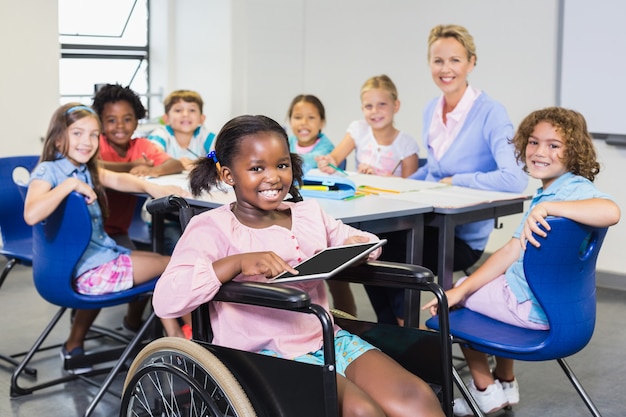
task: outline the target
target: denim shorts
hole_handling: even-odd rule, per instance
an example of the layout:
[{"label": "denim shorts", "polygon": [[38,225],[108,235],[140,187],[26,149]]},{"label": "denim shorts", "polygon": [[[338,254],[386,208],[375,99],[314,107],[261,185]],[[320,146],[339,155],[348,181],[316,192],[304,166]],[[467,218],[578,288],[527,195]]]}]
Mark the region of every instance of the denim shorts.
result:
[{"label": "denim shorts", "polygon": [[[336,362],[336,372],[345,377],[345,370],[351,363],[364,353],[373,349],[377,349],[376,347],[365,341],[358,336],[352,334],[345,330],[339,330],[334,338]],[[300,356],[294,358],[295,361],[318,365],[324,365],[324,358],[323,349]],[[260,353],[271,356],[282,357],[272,350],[264,349]]]}]

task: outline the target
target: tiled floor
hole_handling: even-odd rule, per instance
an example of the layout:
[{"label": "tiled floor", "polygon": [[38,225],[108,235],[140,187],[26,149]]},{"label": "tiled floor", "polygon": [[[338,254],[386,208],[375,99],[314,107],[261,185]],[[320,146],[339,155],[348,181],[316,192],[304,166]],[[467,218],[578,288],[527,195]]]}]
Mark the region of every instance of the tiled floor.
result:
[{"label": "tiled floor", "polygon": [[[622,400],[626,400],[626,390],[622,382],[626,371],[626,292],[606,289],[598,289],[598,322],[594,337],[586,349],[567,360],[574,370],[604,416],[625,416]],[[33,286],[29,268],[18,267],[10,275],[0,291],[0,352],[9,353],[24,351],[30,346],[57,308],[40,299]],[[536,416],[573,417],[590,415],[561,371],[557,363],[518,363],[517,376],[520,383],[522,402],[511,411],[500,412],[500,416],[532,417]],[[0,362],[0,417],[67,416],[81,416],[97,389],[79,380],[42,390],[23,397],[10,399],[9,392],[11,368]],[[53,349],[42,360],[35,363],[40,378],[59,375],[61,363],[58,354],[58,349]],[[112,395],[106,395],[93,416],[116,416],[119,412],[119,399]],[[124,313],[124,307],[103,310],[98,320],[100,324],[119,326]],[[353,287],[358,301],[359,316],[364,319],[372,319],[373,315],[364,292],[361,287]],[[51,342],[56,343],[63,341],[68,331],[69,317],[63,317],[62,326],[53,333]],[[115,383],[116,389],[121,390],[121,379]],[[22,383],[26,385],[30,381],[25,378]]]}]

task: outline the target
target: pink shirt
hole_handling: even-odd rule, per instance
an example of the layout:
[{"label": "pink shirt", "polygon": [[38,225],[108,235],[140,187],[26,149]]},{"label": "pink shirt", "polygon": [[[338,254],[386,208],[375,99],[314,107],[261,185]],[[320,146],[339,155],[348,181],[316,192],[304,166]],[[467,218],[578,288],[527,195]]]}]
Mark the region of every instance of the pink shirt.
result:
[{"label": "pink shirt", "polygon": [[[221,286],[212,266],[213,262],[226,256],[248,252],[273,251],[292,266],[326,247],[343,244],[348,237],[356,235],[366,236],[373,240],[379,240],[376,236],[348,226],[326,214],[315,200],[307,200],[299,203],[283,203],[280,209],[291,208],[292,220],[291,229],[275,225],[262,229],[249,228],[238,221],[228,204],[195,216],[191,221],[177,244],[168,267],[159,279],[154,292],[153,303],[156,314],[163,318],[175,318],[190,312],[200,305],[213,299]],[[254,352],[270,349],[287,358],[291,358],[319,350],[322,345],[321,324],[314,315],[229,303],[215,302],[210,304],[210,314],[215,344]],[[328,309],[328,297],[323,279],[281,284],[301,289],[310,295],[312,302]],[[265,276],[239,276],[233,280],[266,282]],[[371,257],[378,257],[381,251],[375,251]]]},{"label": "pink shirt", "polygon": [[462,98],[455,108],[446,115],[446,124],[443,123],[443,114],[444,100],[443,95],[435,107],[428,135],[428,142],[433,151],[433,154],[438,161],[441,158],[450,146],[458,134],[466,119],[471,109],[473,104],[480,94],[482,92],[470,86],[468,86]]},{"label": "pink shirt", "polygon": [[306,154],[312,151],[317,144],[318,144],[320,140],[318,138],[312,145],[306,146],[300,146],[300,145],[296,143],[296,150],[298,154]]}]

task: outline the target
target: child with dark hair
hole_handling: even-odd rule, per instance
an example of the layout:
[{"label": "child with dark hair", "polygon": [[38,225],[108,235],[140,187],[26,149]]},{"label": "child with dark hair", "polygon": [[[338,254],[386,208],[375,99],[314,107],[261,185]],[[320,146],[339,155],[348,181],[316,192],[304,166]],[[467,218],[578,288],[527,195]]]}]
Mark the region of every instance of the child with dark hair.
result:
[{"label": "child with dark hair", "polygon": [[[170,156],[156,145],[145,138],[132,138],[138,125],[138,121],[146,116],[146,111],[138,95],[128,87],[123,87],[118,84],[107,84],[97,91],[94,97],[92,107],[101,119],[102,125],[102,133],[100,137],[100,158],[104,168],[118,172],[127,172],[139,176],[150,176],[154,177],[181,172],[183,168],[181,163]],[[105,224],[105,231],[119,243],[132,249],[135,247],[128,235],[128,231],[131,223],[137,200],[135,195],[113,191],[107,191],[107,197],[110,209],[110,215]]]},{"label": "child with dark hair", "polygon": [[[182,172],[183,167],[179,161],[171,157],[156,145],[145,138],[133,138],[139,120],[146,117],[146,111],[138,94],[128,87],[123,87],[118,84],[107,84],[98,90],[94,97],[92,107],[101,119],[102,127],[99,143],[99,157],[104,168],[115,172],[125,172],[142,177],[150,176],[154,177]],[[105,232],[119,244],[130,249],[137,249],[129,234],[129,230],[137,204],[137,195],[107,188],[106,193],[109,209],[109,214],[104,225]],[[131,304],[123,323],[126,328],[133,331],[140,327],[142,314],[147,300],[140,301]]]},{"label": "child with dark hair", "polygon": [[[188,313],[200,305],[212,300],[223,284],[231,280],[261,282],[286,270],[295,273],[292,266],[329,246],[378,240],[376,236],[348,226],[326,214],[314,199],[297,202],[284,202],[288,194],[297,195],[296,185],[302,178],[301,160],[298,155],[290,152],[286,132],[277,122],[264,116],[240,116],[228,122],[218,134],[214,153],[200,159],[190,174],[191,189],[194,194],[210,191],[222,183],[233,187],[236,201],[195,216],[190,222],[174,251],[170,263],[155,288],[153,303],[158,317],[175,317]],[[373,346],[357,336],[335,326],[335,345],[339,409],[342,416],[407,416],[444,416],[441,407],[431,387]],[[213,302],[209,311],[215,344],[315,364],[323,364],[322,331],[319,321],[311,315],[231,303]],[[328,309],[328,298],[323,280],[310,280],[288,284],[309,293],[312,302]],[[369,256],[376,257],[381,253],[377,250]]]},{"label": "child with dark hair", "polygon": [[321,131],[326,124],[325,109],[322,103],[316,96],[308,94],[300,94],[293,99],[288,110],[288,116],[291,129],[293,136],[289,137],[290,152],[299,153],[303,159],[303,170],[305,173],[312,168],[317,168],[317,163],[315,157],[329,154],[335,148],[330,139]]}]

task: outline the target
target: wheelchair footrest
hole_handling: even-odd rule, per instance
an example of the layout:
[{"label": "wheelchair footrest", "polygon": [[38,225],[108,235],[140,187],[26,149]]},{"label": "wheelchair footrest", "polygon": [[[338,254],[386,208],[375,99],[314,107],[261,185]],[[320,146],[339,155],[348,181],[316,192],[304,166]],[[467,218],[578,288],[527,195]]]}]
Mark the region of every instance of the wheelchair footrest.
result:
[{"label": "wheelchair footrest", "polygon": [[75,355],[69,358],[64,358],[64,369],[68,370],[80,368],[84,368],[98,364],[114,361],[120,357],[125,348],[126,347],[120,347],[118,348],[114,348],[101,351],[89,352],[82,355]]}]

